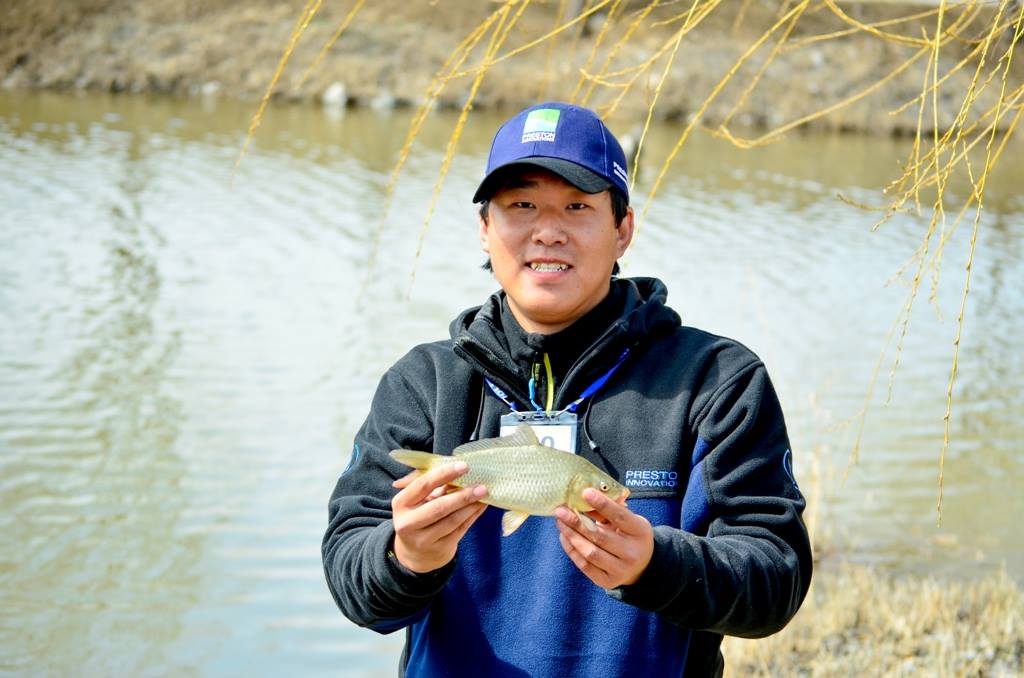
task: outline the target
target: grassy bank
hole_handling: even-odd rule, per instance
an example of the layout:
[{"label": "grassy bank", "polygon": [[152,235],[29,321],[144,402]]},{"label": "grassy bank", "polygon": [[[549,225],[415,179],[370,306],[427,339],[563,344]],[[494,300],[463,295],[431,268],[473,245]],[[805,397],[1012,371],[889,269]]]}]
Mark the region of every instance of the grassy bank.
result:
[{"label": "grassy bank", "polygon": [[777,676],[981,676],[1006,677],[1024,675],[1024,593],[1004,572],[971,582],[886,576],[867,567],[846,566],[836,571],[817,571],[812,590],[797,616],[785,630],[769,638],[754,640],[727,638],[723,647],[728,675]]}]

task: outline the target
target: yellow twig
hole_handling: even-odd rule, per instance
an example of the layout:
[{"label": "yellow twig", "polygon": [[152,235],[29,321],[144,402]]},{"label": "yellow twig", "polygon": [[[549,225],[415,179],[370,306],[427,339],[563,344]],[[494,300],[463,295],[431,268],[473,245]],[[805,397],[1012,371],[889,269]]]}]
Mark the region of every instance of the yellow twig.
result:
[{"label": "yellow twig", "polygon": [[[810,44],[828,41],[858,33],[862,30],[858,25],[850,28],[791,41],[784,47],[784,51],[790,51],[800,49]],[[938,9],[931,9],[926,11],[903,17],[875,22],[870,24],[863,24],[872,28],[884,27],[928,17],[937,13]]]},{"label": "yellow twig", "polygon": [[789,131],[793,129],[845,107],[867,96],[880,89],[887,83],[899,75],[927,53],[928,48],[921,48],[915,54],[870,86],[841,101],[778,127],[759,137],[749,140],[728,135],[734,144],[742,148],[751,148],[769,143]]},{"label": "yellow twig", "polygon": [[[654,92],[652,100],[648,108],[646,119],[640,136],[632,163],[633,170],[630,185],[630,193],[634,190],[638,174],[637,169],[641,152],[652,118],[654,109],[677,53],[681,41],[687,30],[685,23],[677,32],[673,49],[665,65]],[[699,0],[694,0],[691,11],[695,9]]]},{"label": "yellow twig", "polygon": [[471,75],[477,75],[482,68],[484,70],[520,54],[538,45],[584,20],[594,13],[615,0],[602,0],[600,2],[558,28],[549,32],[542,36],[489,61],[486,66],[482,65],[465,71],[460,71],[451,75],[446,79],[454,79]]},{"label": "yellow twig", "polygon": [[720,125],[721,128],[726,128],[734,115],[741,108],[762,78],[768,68],[780,52],[780,48],[785,44],[793,30],[799,21],[803,13],[803,9],[794,15],[772,50],[735,103],[726,115]]},{"label": "yellow twig", "polygon": [[688,138],[694,127],[701,118],[711,103],[752,54],[782,25],[795,14],[804,10],[810,0],[804,0],[778,20],[772,27],[756,40],[733,65],[715,87],[683,131],[666,159],[649,192],[641,216],[640,223],[642,223],[671,163]]},{"label": "yellow twig", "polygon": [[245,140],[234,165],[232,173],[232,184],[234,175],[247,152],[255,132],[258,127],[273,92],[299,40],[321,6],[323,0],[308,0],[295,26],[270,82],[250,123]]},{"label": "yellow twig", "polygon": [[[878,30],[877,24],[865,24],[851,17],[836,4],[834,0],[825,0],[825,3],[834,14],[843,21],[856,29],[873,35],[887,41],[917,47],[928,47],[930,41],[908,37],[903,35]],[[940,0],[944,6],[944,0]],[[941,16],[942,12],[940,9],[939,13]]]},{"label": "yellow twig", "polygon": [[618,12],[622,5],[622,0],[615,0],[592,47],[585,64],[581,70],[581,74],[573,91],[569,98],[569,102],[576,102],[581,89],[586,79],[585,72],[589,70],[595,59],[598,51],[615,20]]},{"label": "yellow twig", "polygon": [[583,106],[587,105],[596,85],[622,87],[627,85],[609,85],[607,79],[607,69],[621,50],[629,41],[635,32],[647,17],[659,4],[659,0],[653,0],[638,13],[624,33],[605,57],[601,67],[596,75],[585,74],[590,82],[587,90],[581,102]]},{"label": "yellow twig", "polygon": [[389,176],[380,218],[374,230],[366,270],[359,297],[363,297],[376,265],[383,231],[393,198],[398,179],[411,151],[413,144],[430,112],[444,88],[447,81],[444,77],[447,72],[460,67],[470,55],[487,31],[501,16],[501,10],[496,10],[475,28],[452,53],[446,62],[434,77],[427,90],[427,97],[412,120],[397,161]]},{"label": "yellow twig", "polygon": [[[551,71],[555,46],[557,43],[557,34],[552,37],[548,43],[545,59],[544,73],[538,91],[538,100],[543,100],[547,98],[546,92],[551,79]],[[553,31],[557,31],[564,18],[568,0],[560,0],[555,18]]]},{"label": "yellow twig", "polygon": [[[456,147],[478,91],[495,54],[507,38],[509,33],[522,15],[531,0],[507,0],[501,11],[501,17],[496,27],[482,61],[482,66],[476,70],[476,75],[453,132],[449,140],[439,173],[417,243],[407,294],[407,299],[410,295],[415,281],[416,271],[429,223],[436,205]],[[508,13],[518,2],[520,6],[514,17],[505,24]]]},{"label": "yellow twig", "polygon": [[317,56],[300,78],[299,82],[294,89],[298,91],[306,81],[310,75],[321,62],[328,52],[336,43],[365,3],[365,0],[357,0],[334,33],[320,51]]},{"label": "yellow twig", "polygon": [[[939,489],[937,503],[937,522],[941,525],[941,514],[944,486],[944,463],[950,440],[950,423],[952,408],[952,395],[958,370],[958,363],[966,305],[969,293],[974,258],[983,204],[983,195],[988,175],[993,165],[992,148],[1002,111],[1001,105],[1005,97],[1008,73],[1012,62],[1013,50],[1011,49],[1007,56],[1002,78],[1002,90],[986,148],[986,160],[980,181],[974,185],[977,204],[966,266],[965,280],[957,322],[957,330],[954,342],[954,352],[946,396],[946,411],[944,417],[944,436],[939,463]],[[1021,32],[1024,27],[1024,4],[1017,19],[1014,42],[1021,37]]]},{"label": "yellow twig", "polygon": [[[602,116],[607,117],[612,115],[640,76],[650,68],[664,53],[677,44],[677,36],[673,35],[667,39],[659,50],[643,63],[628,70],[635,71],[634,76],[611,103],[605,106],[601,112]],[[686,13],[686,19],[680,30],[683,36],[695,28],[719,4],[720,0],[709,0],[694,13],[692,5],[690,12]]]},{"label": "yellow twig", "polygon": [[852,467],[858,463],[861,444],[867,417],[874,391],[885,355],[894,335],[896,328],[900,324],[898,315],[891,324],[882,349],[880,352],[866,391],[864,402],[861,409],[853,418],[859,420],[858,428],[853,447],[841,480],[841,484],[845,484]]}]

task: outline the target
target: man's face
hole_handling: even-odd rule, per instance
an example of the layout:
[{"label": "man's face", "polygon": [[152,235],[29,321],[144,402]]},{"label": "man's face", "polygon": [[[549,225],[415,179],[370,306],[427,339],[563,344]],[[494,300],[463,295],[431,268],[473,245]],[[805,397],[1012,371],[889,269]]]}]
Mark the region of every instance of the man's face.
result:
[{"label": "man's face", "polygon": [[633,235],[633,214],[631,208],[620,224],[615,224],[609,191],[593,194],[583,192],[552,173],[540,168],[524,172],[508,182],[491,197],[487,220],[481,217],[479,235],[483,251],[489,254],[494,274],[507,296],[510,309],[522,327],[529,332],[552,333],[564,329],[598,304],[608,294],[611,271],[615,262],[626,250]]}]

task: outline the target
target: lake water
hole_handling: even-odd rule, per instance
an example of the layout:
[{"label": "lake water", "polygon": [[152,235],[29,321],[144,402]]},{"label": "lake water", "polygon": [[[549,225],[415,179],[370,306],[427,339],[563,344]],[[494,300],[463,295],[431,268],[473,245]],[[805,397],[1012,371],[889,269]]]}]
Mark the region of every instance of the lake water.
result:
[{"label": "lake water", "polygon": [[[382,220],[387,181],[408,127],[410,114],[272,107],[237,173],[231,171],[255,103],[0,92],[0,625],[0,672],[28,675],[393,675],[403,638],[356,629],[337,612],[323,581],[319,551],[328,497],[380,374],[415,342],[442,338],[457,311],[481,302],[496,286],[480,265],[472,196],[498,118],[483,112],[471,117],[417,257],[417,244],[455,115],[431,115]],[[702,134],[688,142],[646,215],[622,272],[662,277],[684,322],[740,339],[763,357],[782,397],[824,567],[844,559],[905,573],[969,578],[1004,568],[1024,582],[1024,378],[1024,195],[1020,140],[1011,145],[986,190],[954,394],[941,521],[936,511],[943,418],[970,239],[970,219],[950,236],[932,304],[930,272],[916,300],[888,404],[891,344],[870,399],[871,377],[907,294],[910,275],[896,276],[921,243],[929,218],[900,214],[873,233],[876,217],[836,198],[877,205],[910,149],[907,141],[798,134],[757,152],[742,152]],[[635,191],[639,208],[679,128],[654,128]],[[849,464],[864,402],[870,401],[857,464]],[[959,183],[950,188],[951,206],[965,194]]]}]

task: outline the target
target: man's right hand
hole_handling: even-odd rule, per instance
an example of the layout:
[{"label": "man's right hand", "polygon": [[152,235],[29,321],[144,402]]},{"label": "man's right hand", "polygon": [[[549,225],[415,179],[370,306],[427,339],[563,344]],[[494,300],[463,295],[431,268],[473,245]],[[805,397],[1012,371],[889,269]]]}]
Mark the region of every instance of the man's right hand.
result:
[{"label": "man's right hand", "polygon": [[480,485],[446,493],[449,483],[466,472],[467,468],[463,461],[424,473],[415,471],[393,483],[400,490],[392,500],[393,521],[395,532],[394,553],[401,564],[413,572],[426,573],[444,566],[454,558],[459,541],[487,507],[478,501],[487,495],[487,489]]}]

